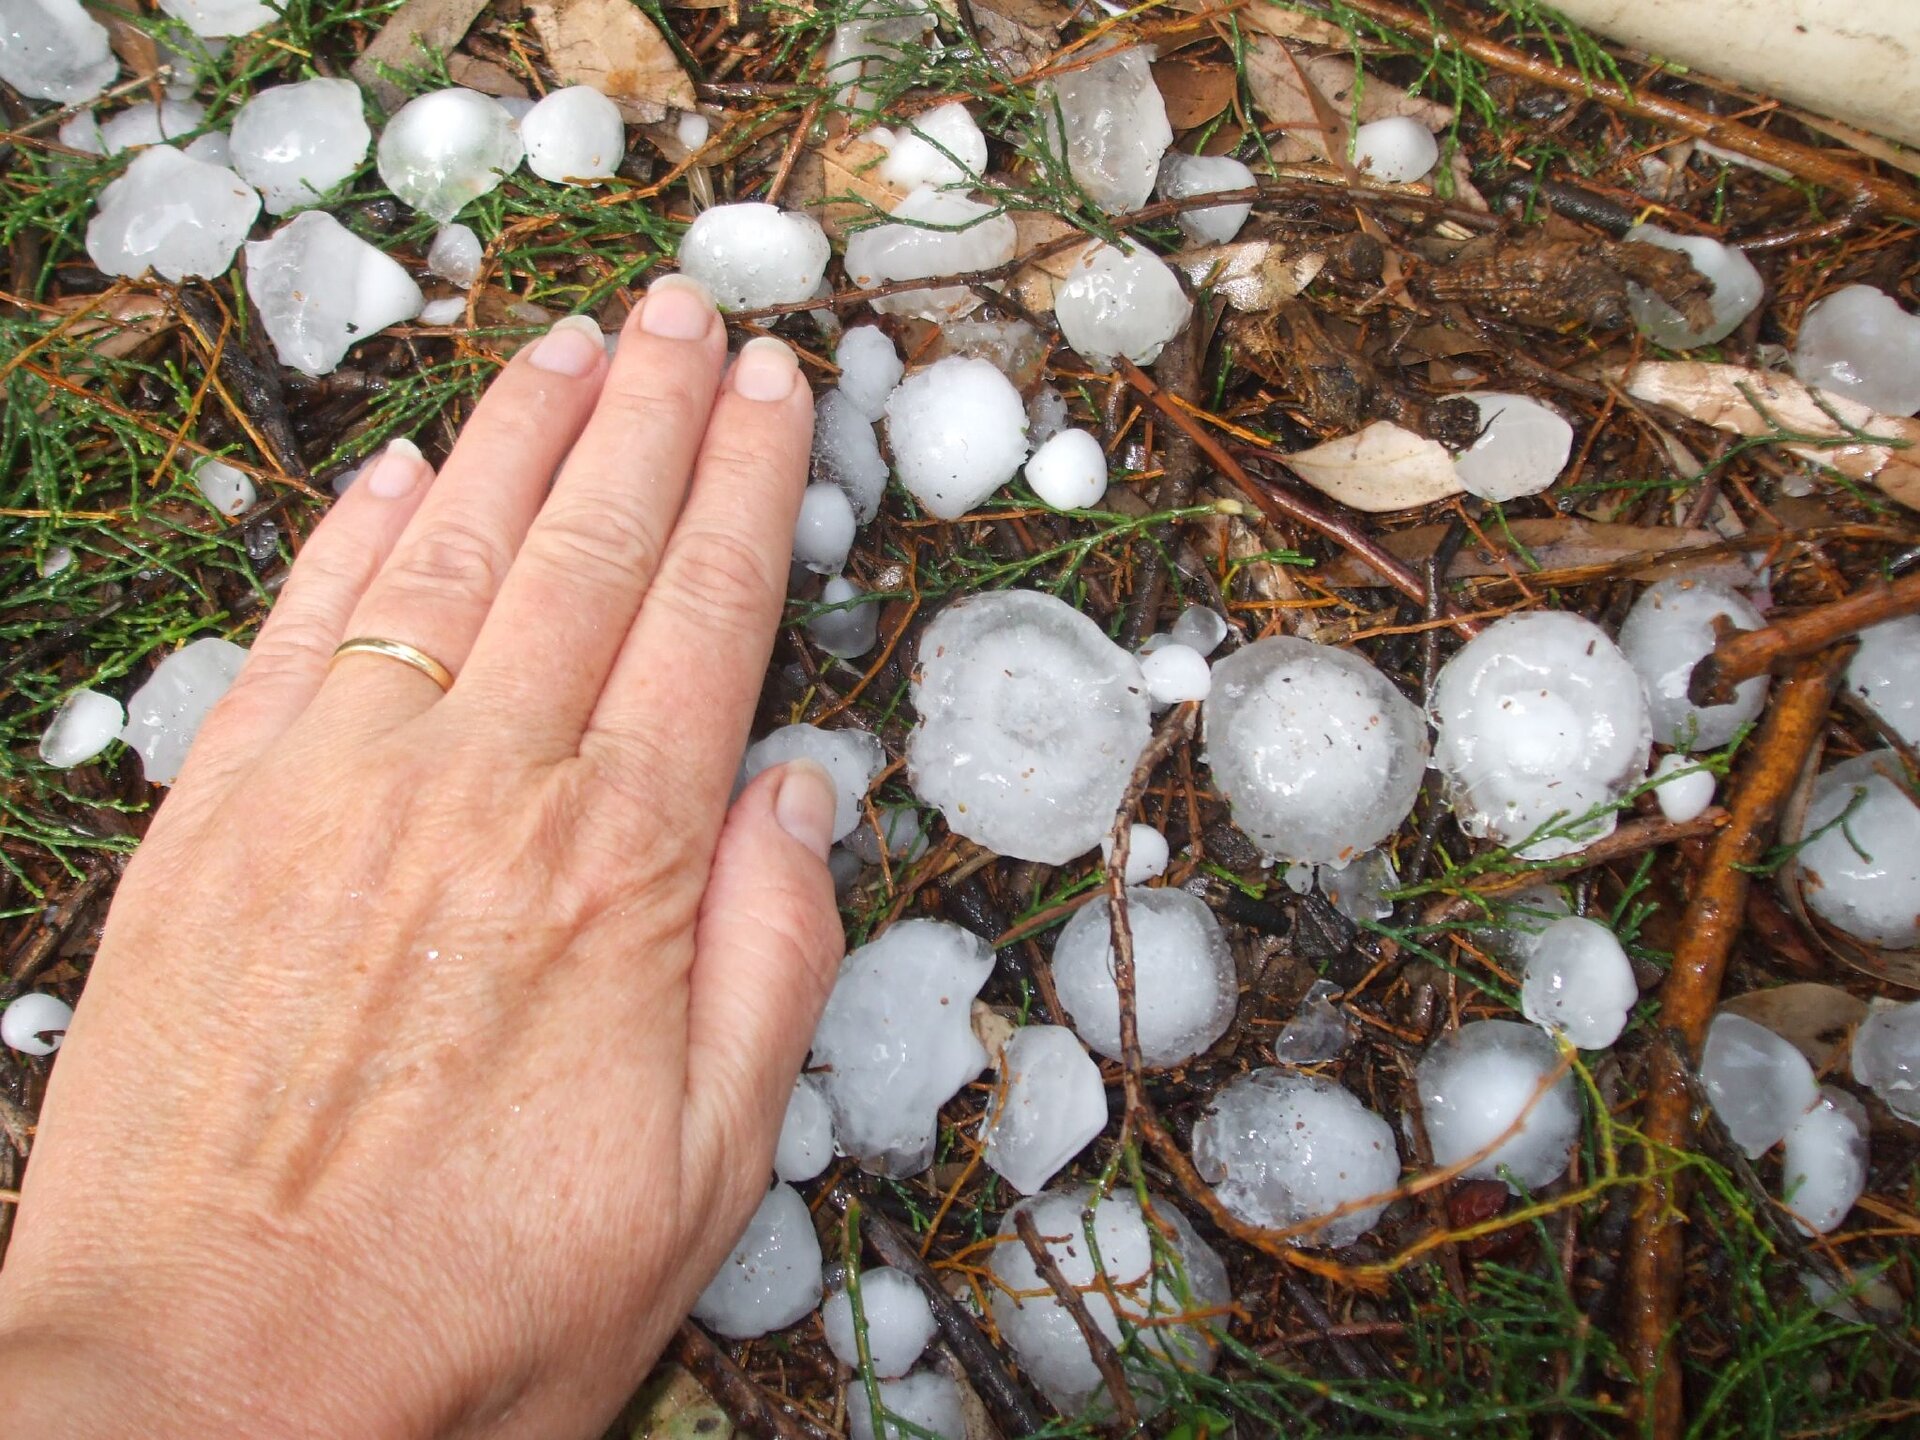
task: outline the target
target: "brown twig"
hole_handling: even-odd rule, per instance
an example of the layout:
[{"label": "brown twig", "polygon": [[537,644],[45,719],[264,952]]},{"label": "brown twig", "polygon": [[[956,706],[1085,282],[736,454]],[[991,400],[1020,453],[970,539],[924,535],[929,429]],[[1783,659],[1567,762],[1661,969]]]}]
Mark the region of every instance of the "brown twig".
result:
[{"label": "brown twig", "polygon": [[[1157,528],[1151,535],[1137,571],[1133,598],[1122,629],[1121,644],[1133,651],[1152,633],[1164,594],[1167,564],[1165,541],[1170,525]],[[1166,511],[1184,508],[1190,502],[1198,463],[1198,449],[1191,435],[1181,427],[1165,428],[1161,445],[1163,474],[1154,503],[1157,510]],[[1168,393],[1190,403],[1197,401],[1201,367],[1198,349],[1198,318],[1168,344],[1155,368]]]},{"label": "brown twig", "polygon": [[1697,705],[1726,704],[1734,698],[1737,685],[1795,660],[1818,654],[1870,625],[1920,612],[1920,570],[1885,585],[1865,589],[1849,597],[1782,618],[1757,630],[1725,632],[1713,651],[1696,666],[1689,684],[1689,698]]},{"label": "brown twig", "polygon": [[1015,1219],[1016,1230],[1033,1261],[1037,1272],[1072,1319],[1088,1348],[1093,1363],[1099,1371],[1112,1399],[1116,1415],[1128,1435],[1136,1432],[1140,1425],[1139,1413],[1117,1351],[1089,1312],[1083,1295],[1066,1278],[1053,1258],[1030,1213],[1022,1210]]},{"label": "brown twig", "polygon": [[681,1324],[672,1346],[674,1357],[700,1381],[738,1427],[761,1440],[839,1440],[833,1433],[776,1401],[744,1371],[693,1321]]}]

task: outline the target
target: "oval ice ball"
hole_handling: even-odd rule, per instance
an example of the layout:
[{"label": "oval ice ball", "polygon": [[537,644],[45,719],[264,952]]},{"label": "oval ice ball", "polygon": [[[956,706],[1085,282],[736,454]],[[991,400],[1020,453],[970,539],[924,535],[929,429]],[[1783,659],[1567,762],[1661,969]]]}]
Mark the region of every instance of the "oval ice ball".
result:
[{"label": "oval ice ball", "polygon": [[[1365,1199],[1393,1192],[1400,1178],[1400,1160],[1391,1127],[1349,1092],[1332,1081],[1276,1069],[1258,1069],[1238,1078],[1216,1093],[1192,1131],[1194,1165],[1231,1213],[1250,1224],[1291,1231]],[[1340,1247],[1351,1244],[1374,1227],[1389,1202],[1383,1201],[1346,1212],[1291,1237],[1295,1245]]]},{"label": "oval ice ball", "polygon": [[1173,642],[1187,646],[1203,656],[1211,655],[1227,637],[1229,629],[1226,619],[1220,612],[1209,607],[1195,605],[1187,607],[1174,622],[1169,635]]},{"label": "oval ice ball", "polygon": [[72,693],[61,705],[43,733],[38,751],[44,762],[58,768],[69,768],[86,763],[104,751],[119,735],[125,723],[125,711],[118,700],[99,691],[84,689]]},{"label": "oval ice ball", "polygon": [[949,102],[915,116],[896,131],[886,159],[878,166],[881,181],[905,191],[922,185],[945,186],[978,180],[987,164],[987,141],[966,106],[957,102]]},{"label": "oval ice ball", "polygon": [[1826,296],[1806,312],[1791,359],[1794,373],[1803,383],[1858,402],[1887,415],[1902,416],[1920,412],[1920,317],[1904,310],[1894,299],[1874,287],[1854,284]]},{"label": "oval ice ball", "polygon": [[843,489],[831,483],[816,483],[806,486],[798,513],[792,550],[793,558],[818,574],[833,575],[843,568],[854,541],[857,527],[853,506]]},{"label": "oval ice ball", "polygon": [[904,369],[893,341],[875,325],[860,325],[846,329],[834,353],[834,361],[839,371],[837,390],[854,412],[866,421],[875,422],[883,418],[887,398],[903,377]]},{"label": "oval ice ball", "polygon": [[171,784],[179,773],[194,738],[208,713],[231,687],[249,652],[228,640],[210,637],[195,641],[160,661],[147,681],[127,701],[128,722],[120,738],[141,755],[146,779],[155,784]]},{"label": "oval ice ball", "polygon": [[1474,442],[1455,457],[1455,471],[1465,490],[1481,498],[1503,502],[1539,493],[1552,485],[1568,461],[1573,441],[1573,426],[1555,410],[1527,396],[1498,392],[1476,392],[1465,395],[1478,408],[1480,429]]},{"label": "oval ice ball", "polygon": [[[170,142],[200,128],[205,120],[205,107],[194,100],[168,100],[158,102],[146,101],[131,105],[96,127],[100,153],[113,155],[128,149]],[[228,163],[202,153],[193,157],[219,164]]]},{"label": "oval ice ball", "polygon": [[[906,1374],[919,1359],[937,1329],[930,1305],[917,1282],[899,1270],[882,1266],[863,1271],[860,1276],[861,1313],[867,1332],[869,1357],[874,1375],[889,1380]],[[827,1343],[841,1363],[858,1372],[860,1363],[851,1297],[846,1289],[837,1289],[827,1296],[821,1313]]]},{"label": "oval ice ball", "polygon": [[523,159],[524,145],[508,114],[489,97],[467,88],[451,87],[417,97],[404,105],[387,123],[377,147],[377,168],[381,179],[400,200],[443,224],[452,221],[465,204],[496,189]]},{"label": "oval ice ball", "polygon": [[1027,456],[1026,413],[1018,392],[1001,372],[986,360],[954,356],[944,359],[902,381],[886,401],[886,430],[902,485],[930,514],[940,519],[957,520],[1010,480]]},{"label": "oval ice ball", "polygon": [[528,167],[535,175],[554,183],[595,184],[613,176],[626,153],[626,129],[619,109],[609,97],[590,86],[576,85],[553,90],[537,102],[519,122],[519,135],[525,147]]},{"label": "oval ice ball", "polygon": [[11,0],[0,8],[0,79],[28,98],[75,104],[95,99],[111,85],[118,71],[107,30],[75,0]]},{"label": "oval ice ball", "polygon": [[1540,610],[1503,618],[1469,641],[1441,668],[1432,692],[1432,718],[1438,732],[1433,761],[1445,780],[1463,829],[1520,848],[1521,858],[1542,859],[1573,853],[1614,831],[1615,807],[1646,772],[1651,726],[1639,678],[1621,651],[1596,625],[1576,615]]},{"label": "oval ice ball", "polygon": [[1465,1178],[1504,1179],[1513,1193],[1543,1187],[1563,1175],[1580,1134],[1580,1112],[1574,1078],[1569,1070],[1547,1083],[1562,1064],[1558,1046],[1537,1028],[1515,1022],[1488,1020],[1471,1022],[1433,1042],[1419,1064],[1416,1077],[1434,1164],[1450,1169],[1491,1146],[1495,1147],[1461,1172]]},{"label": "oval ice ball", "polygon": [[[961,1392],[954,1380],[931,1369],[896,1378],[876,1381],[880,1403],[889,1418],[882,1421],[882,1440],[965,1440],[969,1432]],[[857,1378],[846,1385],[844,1400],[847,1412],[848,1440],[875,1440],[872,1405],[863,1382]]]},{"label": "oval ice ball", "polygon": [[[1143,1064],[1155,1068],[1172,1067],[1199,1055],[1221,1037],[1231,1023],[1238,997],[1233,959],[1217,919],[1205,902],[1181,890],[1136,888],[1126,891],[1134,954],[1137,1029]],[[1095,1051],[1114,1060],[1122,1060],[1118,993],[1110,935],[1110,907],[1104,893],[1079,908],[1055,942],[1052,960],[1056,992],[1077,1034]]]},{"label": "oval ice ball", "polygon": [[1689,325],[1684,315],[1656,293],[1634,283],[1627,284],[1628,303],[1637,328],[1657,344],[1677,350],[1715,343],[1729,336],[1759,305],[1765,290],[1764,279],[1743,252],[1708,237],[1679,235],[1658,226],[1642,224],[1631,227],[1622,238],[1626,242],[1640,242],[1685,254],[1696,271],[1710,282],[1711,322],[1698,330]]},{"label": "oval ice ball", "polygon": [[1620,628],[1619,646],[1644,684],[1655,741],[1693,751],[1723,746],[1763,709],[1769,682],[1763,675],[1738,686],[1734,700],[1723,705],[1695,707],[1687,695],[1694,668],[1715,646],[1719,620],[1742,632],[1760,628],[1766,622],[1752,603],[1731,588],[1715,583],[1674,578],[1649,586],[1637,600]]},{"label": "oval ice ball", "polygon": [[1260,640],[1221,660],[1212,670],[1212,688],[1205,705],[1205,759],[1237,825],[1271,857],[1310,862],[1343,862],[1390,836],[1410,812],[1427,765],[1427,736],[1418,711],[1380,671],[1358,655],[1283,635]]},{"label": "oval ice ball", "polygon": [[1818,1099],[1818,1088],[1808,1061],[1794,1045],[1754,1021],[1723,1011],[1710,1022],[1701,1058],[1700,1077],[1712,1107],[1734,1143],[1751,1159],[1771,1148]]},{"label": "oval ice ball", "polygon": [[365,160],[373,138],[364,118],[363,94],[352,80],[322,77],[260,90],[235,114],[229,142],[233,168],[241,177],[261,191],[268,214],[279,215],[296,207],[312,204],[353,175]]},{"label": "oval ice ball", "polygon": [[954,832],[1000,854],[1059,866],[1095,848],[1110,828],[1136,761],[1150,739],[1149,706],[1138,664],[1086,617],[1055,597],[1027,590],[969,596],[944,608],[921,636],[911,698],[919,718],[908,740],[907,758],[913,790],[924,803],[938,807]]},{"label": "oval ice ball", "polygon": [[843,577],[837,576],[828,580],[822,590],[820,602],[823,606],[842,607],[823,611],[807,622],[808,636],[822,651],[837,658],[848,659],[864,655],[873,647],[877,637],[879,602],[862,598],[867,594],[860,586]]},{"label": "oval ice ball", "polygon": [[214,457],[207,456],[196,461],[190,473],[195,486],[206,500],[221,514],[230,518],[240,515],[252,506],[257,498],[255,487],[246,473]]},{"label": "oval ice ball", "polygon": [[1847,689],[1860,698],[1882,723],[1909,746],[1920,746],[1920,615],[1899,617],[1861,630],[1858,645],[1844,676]]},{"label": "oval ice ball", "polygon": [[1796,1121],[1785,1136],[1781,1198],[1802,1235],[1825,1235],[1838,1227],[1866,1188],[1869,1153],[1869,1121],[1864,1108],[1853,1097],[1833,1087],[1822,1086],[1817,1103]]},{"label": "oval ice ball", "polygon": [[714,1278],[693,1305],[692,1315],[712,1330],[730,1339],[751,1339],[794,1324],[820,1303],[822,1255],[806,1202],[787,1184],[775,1184],[766,1194]]},{"label": "oval ice ball", "polygon": [[1150,695],[1157,704],[1170,706],[1179,703],[1205,700],[1211,691],[1211,673],[1206,661],[1198,652],[1171,639],[1141,658],[1141,667]]},{"label": "oval ice ball", "polygon": [[1027,484],[1044,504],[1061,511],[1087,509],[1097,504],[1105,494],[1109,478],[1106,456],[1097,438],[1087,431],[1069,428],[1060,431],[1041,444],[1024,466]]},{"label": "oval ice ball", "polygon": [[1192,308],[1174,272],[1156,254],[1136,245],[1115,246],[1102,243],[1091,246],[1073,265],[1066,280],[1055,291],[1055,315],[1065,341],[1097,370],[1112,370],[1116,356],[1124,356],[1138,365],[1148,365],[1186,324]]},{"label": "oval ice ball", "polygon": [[1692,758],[1678,751],[1662,757],[1650,773],[1649,779],[1654,787],[1654,796],[1663,815],[1670,821],[1683,822],[1697,818],[1711,806],[1717,785],[1716,776]]},{"label": "oval ice ball", "polygon": [[681,272],[703,283],[723,309],[747,309],[807,300],[816,294],[832,251],[827,237],[812,217],[756,201],[713,206],[698,215],[683,237],[678,255]]},{"label": "oval ice ball", "polygon": [[483,257],[483,246],[472,227],[457,222],[441,226],[429,248],[426,262],[430,273],[463,289],[469,288],[478,277]]},{"label": "oval ice ball", "polygon": [[1404,184],[1416,182],[1427,176],[1439,161],[1439,147],[1434,135],[1420,122],[1405,116],[1390,116],[1358,126],[1353,133],[1351,151],[1355,169],[1385,184]]},{"label": "oval ice ball", "polygon": [[852,832],[860,822],[861,803],[874,780],[885,766],[886,756],[880,741],[868,732],[852,729],[825,730],[806,723],[783,726],[747,748],[743,762],[743,785],[770,767],[799,759],[809,759],[826,769],[836,788],[836,807],[832,840],[838,842]]},{"label": "oval ice ball", "polygon": [[1847,934],[1876,945],[1905,949],[1920,942],[1920,810],[1900,781],[1902,766],[1894,751],[1874,751],[1843,761],[1817,779],[1801,833],[1807,837],[1797,854],[1805,902],[1817,915]]},{"label": "oval ice ball", "polygon": [[1895,1114],[1920,1125],[1920,1001],[1875,1010],[1857,1029],[1851,1046],[1851,1072],[1856,1082],[1871,1089]]},{"label": "oval ice ball", "polygon": [[[1164,833],[1150,826],[1136,823],[1129,827],[1128,854],[1124,878],[1128,886],[1140,885],[1165,873],[1170,859],[1169,845]],[[1103,859],[1111,862],[1111,837],[1101,841]]]},{"label": "oval ice ball", "polygon": [[[1018,241],[1012,217],[960,194],[921,186],[891,207],[891,222],[860,230],[847,237],[844,265],[850,282],[864,290],[900,281],[949,276],[1002,265],[1014,257]],[[874,310],[940,322],[977,308],[978,298],[965,286],[948,286],[899,292],[871,300]]]},{"label": "oval ice ball", "polygon": [[149,270],[174,283],[190,276],[213,278],[225,274],[260,209],[260,198],[233,170],[203,162],[167,145],[156,145],[137,154],[121,176],[103,187],[86,233],[86,249],[97,268],[107,275],[137,277]]},{"label": "oval ice ball", "polygon": [[282,363],[304,374],[319,376],[335,370],[351,347],[391,325],[420,314],[425,296],[405,270],[387,254],[351,232],[328,212],[308,209],[264,240],[247,242],[247,290]]},{"label": "oval ice ball", "polygon": [[1081,69],[1063,71],[1040,85],[1038,95],[1046,141],[1054,154],[1064,156],[1072,178],[1099,209],[1111,215],[1138,209],[1149,199],[1161,159],[1174,138],[1163,99],[1150,68],[1155,51],[1146,45],[1112,49]]},{"label": "oval ice ball", "polygon": [[781,1181],[797,1183],[812,1179],[824,1171],[833,1158],[831,1110],[816,1081],[807,1075],[797,1077],[785,1114],[775,1148],[774,1172]]},{"label": "oval ice ball", "polygon": [[[1163,200],[1176,201],[1213,193],[1253,189],[1257,183],[1254,173],[1242,162],[1227,156],[1200,156],[1170,152],[1161,161],[1157,189]],[[1202,245],[1221,245],[1232,241],[1251,214],[1252,205],[1246,201],[1182,210],[1177,217],[1179,227],[1189,240]]]},{"label": "oval ice ball", "polygon": [[73,1009],[56,996],[42,992],[27,992],[12,1000],[0,1014],[0,1041],[17,1052],[36,1057],[50,1056],[61,1047],[73,1017]]},{"label": "oval ice ball", "polygon": [[1072,1031],[1062,1026],[1030,1025],[1017,1030],[1004,1046],[999,1068],[1001,1081],[982,1126],[983,1162],[1023,1195],[1035,1194],[1104,1129],[1110,1114],[1099,1068]]},{"label": "oval ice ball", "polygon": [[1630,960],[1610,929],[1584,917],[1568,917],[1548,925],[1529,948],[1521,993],[1521,1010],[1530,1021],[1549,1031],[1558,1031],[1580,1050],[1597,1050],[1612,1045],[1625,1027],[1639,993]]}]

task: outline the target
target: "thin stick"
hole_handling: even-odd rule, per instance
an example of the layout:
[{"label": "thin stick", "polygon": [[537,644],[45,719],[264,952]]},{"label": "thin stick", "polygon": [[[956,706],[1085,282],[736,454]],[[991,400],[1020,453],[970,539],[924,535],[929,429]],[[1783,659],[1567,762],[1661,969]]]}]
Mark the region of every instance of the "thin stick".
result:
[{"label": "thin stick", "polygon": [[1756,630],[1725,632],[1713,651],[1696,666],[1689,684],[1689,698],[1697,705],[1725,704],[1733,700],[1738,684],[1795,660],[1818,654],[1868,626],[1920,612],[1920,570],[1885,585],[1865,589],[1849,597],[1788,616]]}]

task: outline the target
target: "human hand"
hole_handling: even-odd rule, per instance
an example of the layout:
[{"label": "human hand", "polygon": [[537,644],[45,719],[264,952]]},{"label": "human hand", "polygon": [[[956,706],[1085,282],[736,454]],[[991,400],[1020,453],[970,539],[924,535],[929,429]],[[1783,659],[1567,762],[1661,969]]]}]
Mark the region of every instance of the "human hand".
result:
[{"label": "human hand", "polygon": [[[0,1290],[0,1411],[19,1435],[541,1436],[596,1434],[635,1386],[765,1192],[774,1136],[843,945],[824,859],[835,800],[823,771],[804,764],[763,775],[726,808],[781,605],[808,451],[811,398],[783,344],[751,341],[726,375],[725,329],[701,288],[675,276],[654,285],[610,365],[592,322],[566,320],[505,367],[437,479],[410,446],[394,446],[352,486],[310,538],[234,689],[213,714],[124,879],[49,1091]],[[459,676],[448,694],[408,665],[358,653],[327,663],[343,637],[372,635],[413,644]]]}]

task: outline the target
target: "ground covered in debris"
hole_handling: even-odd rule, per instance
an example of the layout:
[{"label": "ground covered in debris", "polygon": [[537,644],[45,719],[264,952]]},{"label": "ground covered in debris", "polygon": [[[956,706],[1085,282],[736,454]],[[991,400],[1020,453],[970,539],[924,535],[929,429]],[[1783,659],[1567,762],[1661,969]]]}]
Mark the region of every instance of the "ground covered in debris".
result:
[{"label": "ground covered in debris", "polygon": [[752,1232],[618,1433],[1021,1435],[1138,1427],[1171,1435],[1861,1435],[1917,1429],[1920,814],[1912,798],[1920,719],[1920,508],[1919,159],[1886,142],[1593,41],[1533,1],[1237,0],[1106,6],[1051,0],[638,5],[622,0],[420,0],[341,7],[174,0],[89,21],[71,0],[0,2],[0,356],[7,548],[0,555],[0,987],[0,1243],[65,1010],[79,999],[105,902],[165,780],[331,495],[392,438],[441,456],[499,363],[563,314],[617,326],[660,273],[697,274],[729,308],[734,341],[774,332],[796,347],[819,395],[815,472],[749,770],[814,753],[847,790],[837,868],[850,951]]}]

